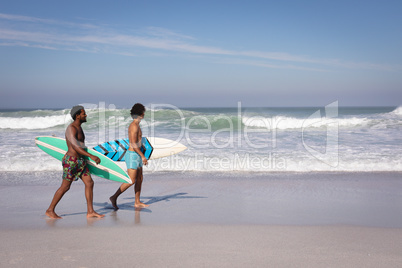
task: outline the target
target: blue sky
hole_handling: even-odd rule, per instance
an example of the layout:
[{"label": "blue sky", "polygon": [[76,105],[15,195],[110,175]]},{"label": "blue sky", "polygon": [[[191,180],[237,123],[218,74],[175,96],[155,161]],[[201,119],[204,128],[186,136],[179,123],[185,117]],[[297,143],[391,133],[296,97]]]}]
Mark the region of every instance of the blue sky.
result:
[{"label": "blue sky", "polygon": [[341,106],[400,106],[402,99],[402,1],[307,1],[158,1],[48,1],[14,0],[0,2],[0,108],[68,108],[78,103],[95,103],[104,102],[120,107],[130,107],[136,102],[174,105],[181,107],[237,106],[238,101],[244,106],[324,106],[337,100]]}]

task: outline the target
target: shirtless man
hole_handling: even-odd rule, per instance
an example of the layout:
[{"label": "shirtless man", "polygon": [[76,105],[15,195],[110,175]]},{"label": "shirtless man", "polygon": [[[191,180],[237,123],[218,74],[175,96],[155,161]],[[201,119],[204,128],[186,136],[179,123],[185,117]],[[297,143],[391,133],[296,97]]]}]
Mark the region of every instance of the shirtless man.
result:
[{"label": "shirtless man", "polygon": [[141,129],[139,125],[144,116],[146,108],[141,103],[136,103],[132,108],[130,113],[133,119],[128,129],[129,142],[130,146],[126,153],[125,157],[125,161],[127,166],[129,176],[132,182],[132,184],[127,183],[123,183],[118,189],[114,195],[109,198],[113,206],[116,210],[118,209],[117,202],[117,198],[133,184],[136,184],[134,188],[135,196],[135,201],[134,208],[142,208],[150,206],[141,202],[140,199],[141,188],[143,180],[143,171],[142,166],[147,164],[147,160],[143,154],[140,149],[142,145],[141,138],[142,140],[142,133]]},{"label": "shirtless man", "polygon": [[62,161],[63,169],[63,178],[61,186],[56,192],[50,205],[46,212],[47,216],[54,219],[58,219],[62,218],[55,213],[55,208],[58,203],[66,192],[69,190],[72,183],[80,178],[85,185],[85,195],[87,203],[87,218],[95,217],[100,218],[105,216],[95,212],[93,208],[93,189],[94,183],[93,181],[85,160],[82,156],[86,156],[90,158],[98,164],[100,163],[100,159],[84,150],[85,146],[85,136],[80,124],[85,123],[87,116],[83,106],[74,106],[70,113],[74,121],[67,128],[65,134],[68,151],[64,156]]}]

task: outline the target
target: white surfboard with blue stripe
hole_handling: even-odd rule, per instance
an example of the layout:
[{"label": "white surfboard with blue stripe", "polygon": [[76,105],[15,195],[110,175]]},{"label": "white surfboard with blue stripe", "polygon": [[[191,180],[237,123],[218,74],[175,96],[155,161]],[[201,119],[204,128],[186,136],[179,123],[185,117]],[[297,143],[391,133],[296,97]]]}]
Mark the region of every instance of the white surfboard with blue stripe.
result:
[{"label": "white surfboard with blue stripe", "polygon": [[[172,155],[183,151],[187,149],[187,147],[180,143],[175,141],[163,138],[147,137],[149,138],[143,137],[141,150],[147,159],[155,159]],[[129,147],[129,139],[118,139],[110,141],[97,145],[93,149],[103,154],[114,161],[125,161],[125,154]]]}]

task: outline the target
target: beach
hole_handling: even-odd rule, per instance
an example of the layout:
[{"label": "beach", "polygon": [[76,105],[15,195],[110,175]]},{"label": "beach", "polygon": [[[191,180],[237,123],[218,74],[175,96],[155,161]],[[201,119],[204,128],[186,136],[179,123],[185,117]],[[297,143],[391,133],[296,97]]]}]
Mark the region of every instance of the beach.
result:
[{"label": "beach", "polygon": [[[130,268],[197,267],[260,268],[402,268],[402,34],[401,1],[120,1],[0,1],[0,268]],[[122,182],[136,184],[126,191]]]},{"label": "beach", "polygon": [[[59,161],[46,154],[34,144],[36,136],[51,136],[64,137],[66,127],[71,121],[69,109],[51,110],[1,111],[0,146],[5,153],[0,158],[0,267],[288,267],[400,267],[402,263],[402,192],[401,107],[325,107],[325,116],[312,116],[324,108],[245,108],[240,106],[236,108],[222,108],[172,109],[168,107],[150,108],[142,123],[143,136],[148,137],[162,137],[183,143],[188,149],[176,155],[153,160],[145,167],[141,198],[149,207],[141,209],[134,209],[134,195],[132,187],[118,198],[119,210],[115,211],[108,199],[121,184],[94,176],[94,210],[106,216],[101,219],[87,219],[84,186],[81,181],[74,182],[56,208],[56,213],[64,218],[57,220],[47,218],[45,212],[61,182],[62,168]],[[88,122],[83,126],[86,137],[86,145],[91,148],[100,143],[118,138],[126,138],[129,121],[129,109],[107,109],[100,104],[87,110]],[[117,162],[125,170],[125,162]]]},{"label": "beach", "polygon": [[74,182],[55,210],[63,219],[53,220],[46,217],[45,212],[55,191],[61,182],[60,172],[1,173],[4,182],[12,178],[27,181],[31,178],[48,176],[49,184],[5,185],[0,186],[1,216],[1,267],[112,267],[120,265],[136,267],[320,267],[398,267],[402,262],[402,185],[401,172],[338,172],[270,173],[152,172],[145,173],[141,200],[151,206],[143,209],[134,209],[134,196],[131,188],[118,199],[119,210],[113,210],[108,198],[118,187],[119,183],[95,177],[94,207],[97,212],[105,214],[104,219],[87,219],[83,182]]}]

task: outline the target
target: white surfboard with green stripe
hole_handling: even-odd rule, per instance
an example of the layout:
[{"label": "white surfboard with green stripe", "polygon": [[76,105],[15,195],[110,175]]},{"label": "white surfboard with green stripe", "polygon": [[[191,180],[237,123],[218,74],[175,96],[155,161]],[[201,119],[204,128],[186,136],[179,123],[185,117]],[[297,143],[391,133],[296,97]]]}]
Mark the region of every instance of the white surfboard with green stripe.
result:
[{"label": "white surfboard with green stripe", "polygon": [[[97,164],[92,160],[88,157],[83,156],[87,161],[88,167],[91,174],[107,179],[119,182],[128,183],[132,183],[126,171],[109,158],[98,152],[90,148],[84,149],[91,154],[99,157],[101,161],[100,164]],[[61,138],[48,136],[40,136],[35,138],[35,142],[38,147],[45,152],[51,156],[61,161],[68,149],[66,142],[66,140]]]}]

